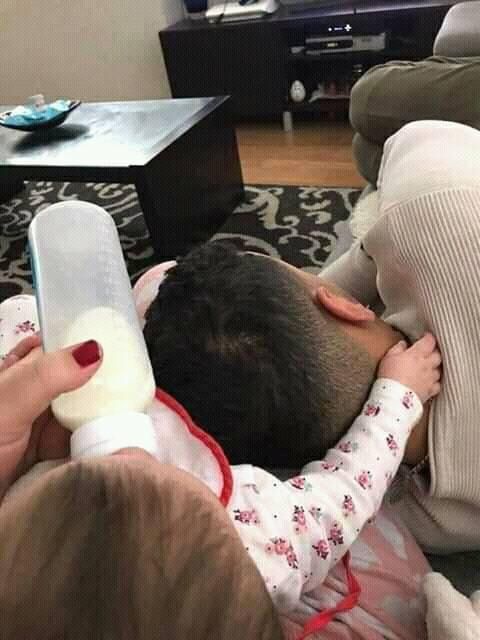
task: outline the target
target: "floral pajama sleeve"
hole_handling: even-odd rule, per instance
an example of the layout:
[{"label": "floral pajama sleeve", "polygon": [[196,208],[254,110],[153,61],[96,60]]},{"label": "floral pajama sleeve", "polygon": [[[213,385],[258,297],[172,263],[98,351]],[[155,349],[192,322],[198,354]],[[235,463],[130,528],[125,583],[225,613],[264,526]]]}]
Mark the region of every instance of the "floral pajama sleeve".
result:
[{"label": "floral pajama sleeve", "polygon": [[228,506],[228,511],[247,550],[256,564],[279,611],[284,614],[295,609],[302,597],[324,582],[329,572],[345,554],[358,536],[366,522],[376,514],[386,491],[400,464],[408,436],[422,414],[422,404],[413,392],[399,383],[388,379],[377,379],[361,414],[354,422],[351,428],[334,449],[329,450],[324,460],[313,462],[304,467],[300,475],[284,482],[262,469],[248,465],[233,466],[234,491]]},{"label": "floral pajama sleeve", "polygon": [[0,303],[0,360],[4,358],[21,340],[35,333],[39,330],[39,326],[35,298],[31,295],[18,295],[7,299]]}]

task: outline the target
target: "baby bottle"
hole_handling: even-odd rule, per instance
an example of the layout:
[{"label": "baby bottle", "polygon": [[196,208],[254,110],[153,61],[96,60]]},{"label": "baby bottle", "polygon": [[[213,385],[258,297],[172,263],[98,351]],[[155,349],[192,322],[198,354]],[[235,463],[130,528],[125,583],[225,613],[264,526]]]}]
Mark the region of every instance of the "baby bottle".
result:
[{"label": "baby bottle", "polygon": [[40,212],[30,225],[29,238],[40,325],[44,350],[50,352],[94,339],[102,346],[103,362],[89,382],[79,389],[61,395],[52,404],[53,413],[61,424],[71,431],[71,458],[107,455],[127,447],[139,447],[153,454],[156,449],[155,434],[151,420],[145,412],[154,399],[155,385],[152,370],[136,310],[116,228],[111,216],[98,206],[85,202],[71,201],[52,205]]}]

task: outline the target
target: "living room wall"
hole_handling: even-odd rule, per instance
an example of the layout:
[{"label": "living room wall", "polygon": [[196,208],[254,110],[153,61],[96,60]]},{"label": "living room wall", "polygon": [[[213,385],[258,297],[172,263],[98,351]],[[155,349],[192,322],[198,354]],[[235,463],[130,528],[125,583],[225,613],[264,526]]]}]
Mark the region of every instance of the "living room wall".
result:
[{"label": "living room wall", "polygon": [[40,2],[29,0],[0,0],[0,104],[11,104],[21,102],[31,94],[42,93],[48,98],[65,97],[76,98],[86,101],[147,99],[171,96],[158,36],[158,30],[184,17],[181,0],[48,0]]}]

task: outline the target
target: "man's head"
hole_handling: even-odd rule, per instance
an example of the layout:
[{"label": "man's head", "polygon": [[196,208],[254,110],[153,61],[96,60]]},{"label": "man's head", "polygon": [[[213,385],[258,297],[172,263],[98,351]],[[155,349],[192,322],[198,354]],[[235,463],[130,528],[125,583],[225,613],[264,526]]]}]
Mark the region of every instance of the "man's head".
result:
[{"label": "man's head", "polygon": [[168,465],[162,465],[144,451],[131,449],[110,457],[64,464],[32,481],[0,508],[0,611],[2,640],[44,640],[96,638],[122,640],[153,640],[159,638],[182,638],[194,640],[243,640],[248,637],[263,640],[280,640],[283,636],[275,609],[261,576],[236,531],[225,508],[209,489],[187,473]]},{"label": "man's head", "polygon": [[244,253],[224,244],[209,243],[193,251],[169,271],[146,315],[145,336],[157,384],[182,403],[196,421],[220,442],[232,463],[248,462],[265,465],[299,466],[321,455],[342,436],[360,410],[372,383],[377,363],[390,344],[375,358],[362,341],[366,323],[376,330],[377,322],[370,311],[324,285],[319,279],[280,262],[257,254]]}]

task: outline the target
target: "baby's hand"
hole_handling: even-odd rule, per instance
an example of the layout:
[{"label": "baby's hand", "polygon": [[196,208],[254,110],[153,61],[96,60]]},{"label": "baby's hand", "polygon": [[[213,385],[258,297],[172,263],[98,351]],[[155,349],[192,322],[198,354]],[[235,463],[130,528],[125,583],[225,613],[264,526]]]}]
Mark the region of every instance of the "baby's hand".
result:
[{"label": "baby's hand", "polygon": [[437,347],[433,334],[427,333],[408,349],[405,341],[400,341],[387,352],[379,364],[378,377],[393,379],[414,391],[423,403],[440,392],[441,363],[441,355]]}]

